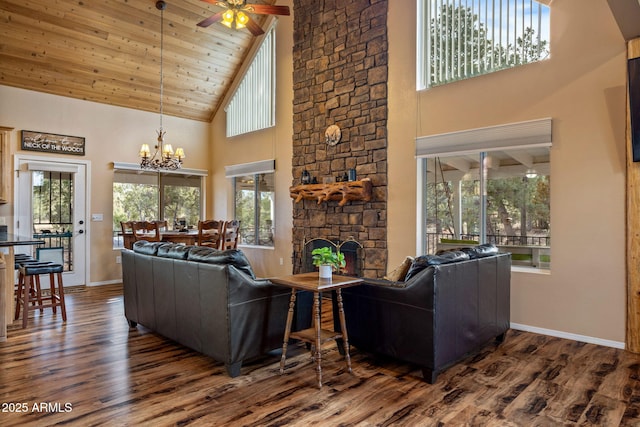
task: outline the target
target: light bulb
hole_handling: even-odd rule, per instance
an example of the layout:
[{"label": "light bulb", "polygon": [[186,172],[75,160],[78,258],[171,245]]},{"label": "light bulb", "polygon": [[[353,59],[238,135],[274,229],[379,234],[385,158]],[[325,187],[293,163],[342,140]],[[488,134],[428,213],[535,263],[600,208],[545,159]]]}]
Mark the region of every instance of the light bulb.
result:
[{"label": "light bulb", "polygon": [[249,20],[249,17],[244,13],[240,11],[236,14],[236,29],[246,28],[245,27]]},{"label": "light bulb", "polygon": [[223,13],[221,23],[230,28],[232,27],[232,25],[234,17],[234,12],[230,9],[229,9]]}]

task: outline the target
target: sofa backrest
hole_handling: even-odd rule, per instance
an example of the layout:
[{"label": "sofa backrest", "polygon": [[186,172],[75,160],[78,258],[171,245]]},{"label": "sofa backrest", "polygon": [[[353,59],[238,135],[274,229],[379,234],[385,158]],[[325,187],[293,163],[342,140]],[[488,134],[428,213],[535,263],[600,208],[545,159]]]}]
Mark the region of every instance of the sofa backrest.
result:
[{"label": "sofa backrest", "polygon": [[435,254],[431,255],[423,255],[415,258],[412,263],[403,281],[407,281],[414,277],[420,272],[428,267],[473,259],[482,258],[499,254],[498,248],[492,244],[482,244],[473,246],[439,251]]},{"label": "sofa backrest", "polygon": [[248,260],[243,252],[239,249],[219,250],[210,247],[183,245],[167,242],[149,242],[142,240],[134,243],[133,247],[133,251],[140,254],[156,256],[166,258],[211,264],[224,265],[231,265],[253,279],[257,279]]}]

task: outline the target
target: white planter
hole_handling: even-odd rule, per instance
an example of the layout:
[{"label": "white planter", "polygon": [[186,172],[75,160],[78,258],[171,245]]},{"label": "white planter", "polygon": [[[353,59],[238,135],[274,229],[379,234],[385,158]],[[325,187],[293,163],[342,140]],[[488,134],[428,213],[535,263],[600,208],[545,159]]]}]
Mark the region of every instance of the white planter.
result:
[{"label": "white planter", "polygon": [[320,265],[319,268],[319,277],[322,278],[331,278],[332,276],[332,266],[330,265]]}]

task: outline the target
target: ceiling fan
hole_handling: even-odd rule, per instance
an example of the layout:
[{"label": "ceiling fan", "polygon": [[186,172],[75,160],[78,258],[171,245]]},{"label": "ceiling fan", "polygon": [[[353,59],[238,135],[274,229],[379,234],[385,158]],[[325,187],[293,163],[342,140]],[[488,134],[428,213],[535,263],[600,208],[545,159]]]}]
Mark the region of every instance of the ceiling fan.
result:
[{"label": "ceiling fan", "polygon": [[245,0],[228,0],[224,1],[214,0],[201,0],[226,9],[196,24],[201,27],[207,27],[216,22],[220,22],[230,28],[240,29],[246,27],[255,37],[265,33],[262,29],[247,13],[271,15],[290,15],[290,11],[288,6],[265,5],[257,4],[247,4]]}]

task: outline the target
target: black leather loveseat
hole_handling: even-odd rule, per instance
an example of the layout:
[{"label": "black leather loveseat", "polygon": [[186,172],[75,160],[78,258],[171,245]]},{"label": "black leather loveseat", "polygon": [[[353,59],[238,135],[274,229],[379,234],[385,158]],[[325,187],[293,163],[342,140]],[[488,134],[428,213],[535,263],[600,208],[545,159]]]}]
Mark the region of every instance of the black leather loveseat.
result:
[{"label": "black leather loveseat", "polygon": [[[241,250],[220,251],[206,247],[178,245],[172,243],[137,241],[131,250],[122,250],[122,258],[125,316],[132,327],[140,324],[159,334],[224,363],[230,376],[238,376],[243,361],[255,358],[282,346],[290,295],[290,289],[271,284],[267,279],[256,279],[248,261]],[[296,320],[302,329],[310,324],[310,310],[304,310]]]},{"label": "black leather loveseat", "polygon": [[480,245],[475,247],[440,254],[417,257],[413,262],[404,281],[393,282],[380,279],[365,279],[365,284],[344,289],[342,293],[348,330],[349,343],[360,350],[387,356],[422,367],[424,380],[434,384],[438,373],[494,339],[502,340],[510,322],[510,275],[511,259],[510,254],[499,254],[493,245]]}]

